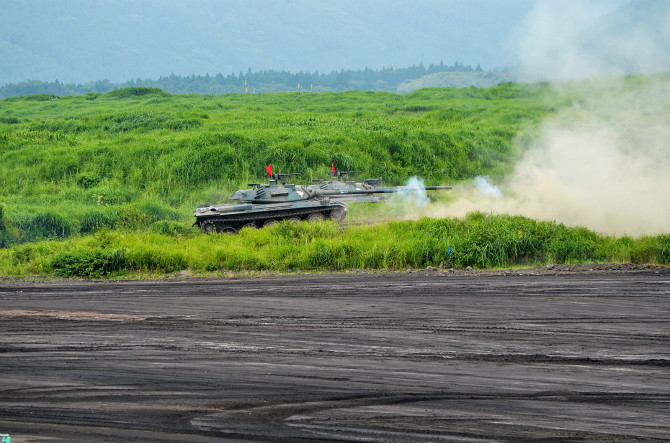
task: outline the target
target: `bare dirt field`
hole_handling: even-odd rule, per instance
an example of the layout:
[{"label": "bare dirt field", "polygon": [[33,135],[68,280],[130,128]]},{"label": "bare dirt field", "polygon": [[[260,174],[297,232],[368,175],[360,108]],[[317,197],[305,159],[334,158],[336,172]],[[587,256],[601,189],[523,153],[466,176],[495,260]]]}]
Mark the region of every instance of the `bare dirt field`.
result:
[{"label": "bare dirt field", "polygon": [[500,441],[536,440],[642,441],[670,439],[670,272],[667,267],[627,269],[582,269],[558,268],[490,273],[419,272],[388,274],[297,275],[197,280],[78,282],[0,282],[0,433],[10,434],[13,441],[209,441],[218,439],[278,441],[346,440],[351,441]]}]

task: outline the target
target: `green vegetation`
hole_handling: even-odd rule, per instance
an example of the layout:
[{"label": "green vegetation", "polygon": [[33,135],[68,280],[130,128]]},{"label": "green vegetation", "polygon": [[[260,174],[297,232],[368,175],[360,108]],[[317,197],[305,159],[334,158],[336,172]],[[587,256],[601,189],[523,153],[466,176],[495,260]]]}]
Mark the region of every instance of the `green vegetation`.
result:
[{"label": "green vegetation", "polygon": [[312,224],[283,222],[273,227],[258,230],[244,229],[234,236],[223,234],[204,235],[191,231],[161,233],[144,231],[124,232],[101,230],[94,234],[65,241],[42,242],[0,250],[0,267],[6,275],[42,274],[51,276],[91,278],[146,275],[159,276],[183,270],[206,274],[217,274],[224,271],[301,271],[363,269],[388,269],[423,268],[427,266],[490,268],[551,263],[567,264],[597,262],[670,263],[670,235],[634,239],[599,236],[583,228],[571,228],[551,222],[540,222],[517,216],[490,216],[474,212],[464,219],[422,219],[415,221],[396,221],[372,225],[351,226],[345,229],[330,221]]},{"label": "green vegetation", "polygon": [[300,172],[302,183],[327,176],[332,161],[342,170],[362,170],[361,177],[383,177],[387,185],[401,184],[411,176],[422,176],[428,184],[449,184],[481,174],[502,175],[509,170],[517,154],[513,138],[525,128],[532,128],[546,113],[542,97],[543,87],[502,84],[491,89],[427,89],[405,96],[386,93],[290,93],[263,95],[173,96],[153,88],[129,88],[102,94],[66,97],[35,95],[0,100],[0,114],[19,121],[0,124],[0,203],[5,205],[6,244],[14,244],[89,234],[99,229],[140,229],[162,220],[189,222],[196,204],[222,202],[229,193],[251,182],[263,181],[264,167],[271,162],[277,172]]},{"label": "green vegetation", "polygon": [[[198,203],[221,203],[231,191],[262,180],[265,165],[272,163],[276,172],[301,172],[300,183],[326,177],[332,161],[340,170],[362,170],[360,177],[383,177],[386,185],[402,184],[411,176],[421,176],[428,185],[452,184],[481,175],[500,177],[509,172],[540,121],[575,98],[558,97],[543,85],[518,85],[506,83],[491,88],[429,89],[406,95],[364,92],[328,93],[287,93],[262,95],[174,96],[154,88],[136,87],[69,97],[41,94],[0,100],[0,275],[40,274],[91,278],[142,273],[168,273],[177,271],[214,272],[225,270],[326,270],[422,267],[430,265],[492,267],[551,262],[623,261],[668,263],[668,235],[638,239],[602,237],[586,230],[514,217],[488,217],[476,213],[463,220],[452,219],[393,222],[339,228],[331,223],[286,225],[255,231],[244,230],[237,236],[203,235],[191,227],[193,210]],[[352,220],[375,217],[371,209],[351,209]]]}]

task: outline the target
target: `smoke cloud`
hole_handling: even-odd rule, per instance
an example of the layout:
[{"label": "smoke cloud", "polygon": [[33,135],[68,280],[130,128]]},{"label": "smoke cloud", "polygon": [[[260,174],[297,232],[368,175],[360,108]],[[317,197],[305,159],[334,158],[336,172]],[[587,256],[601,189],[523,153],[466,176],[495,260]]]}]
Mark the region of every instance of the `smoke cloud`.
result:
[{"label": "smoke cloud", "polygon": [[417,177],[411,177],[404,186],[402,191],[392,196],[391,203],[402,205],[408,204],[416,208],[425,208],[430,204],[430,200],[425,189],[425,185],[423,180]]},{"label": "smoke cloud", "polygon": [[649,235],[670,232],[670,73],[628,78],[619,74],[648,73],[670,69],[670,2],[662,0],[638,0],[613,11],[613,2],[563,0],[539,2],[517,37],[523,69],[520,77],[524,80],[549,80],[558,97],[574,97],[573,101],[544,122],[539,129],[539,134],[509,177],[495,187],[483,176],[454,189],[452,203],[447,205],[431,205],[424,215],[439,216],[462,216],[471,211],[513,214],[585,227],[604,234],[627,235]]},{"label": "smoke cloud", "polygon": [[478,191],[478,195],[480,198],[499,199],[503,198],[503,193],[498,186],[493,185],[490,181],[490,177],[486,176],[479,176],[474,179],[474,183]]},{"label": "smoke cloud", "polygon": [[627,92],[623,84],[605,87],[597,94],[563,110],[542,125],[539,136],[516,166],[514,173],[500,184],[500,193],[490,192],[491,184],[479,178],[471,186],[465,185],[454,189],[455,202],[447,206],[433,207],[430,215],[445,216],[462,216],[474,210],[495,213],[517,214],[544,220],[552,220],[570,225],[581,225],[605,234],[634,235],[670,233],[670,124],[670,76],[665,75]]}]

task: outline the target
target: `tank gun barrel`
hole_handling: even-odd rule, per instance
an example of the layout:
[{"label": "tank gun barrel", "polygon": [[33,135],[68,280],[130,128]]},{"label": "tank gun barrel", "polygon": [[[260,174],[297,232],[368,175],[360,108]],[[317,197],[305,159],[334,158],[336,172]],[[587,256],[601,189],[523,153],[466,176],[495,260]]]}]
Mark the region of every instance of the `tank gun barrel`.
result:
[{"label": "tank gun barrel", "polygon": [[450,190],[453,188],[450,186],[434,186],[412,187],[401,186],[397,187],[379,188],[369,190],[365,190],[362,192],[371,193],[395,193],[408,192],[420,190]]},{"label": "tank gun barrel", "polygon": [[451,190],[453,186],[425,186],[421,187],[397,187],[395,192],[403,192],[421,189],[428,190]]},{"label": "tank gun barrel", "polygon": [[344,195],[361,195],[380,194],[384,194],[408,192],[421,189],[426,190],[451,190],[452,186],[425,186],[420,188],[412,187],[402,187],[380,188],[367,189],[345,190],[321,189],[310,189],[316,195],[329,196]]}]

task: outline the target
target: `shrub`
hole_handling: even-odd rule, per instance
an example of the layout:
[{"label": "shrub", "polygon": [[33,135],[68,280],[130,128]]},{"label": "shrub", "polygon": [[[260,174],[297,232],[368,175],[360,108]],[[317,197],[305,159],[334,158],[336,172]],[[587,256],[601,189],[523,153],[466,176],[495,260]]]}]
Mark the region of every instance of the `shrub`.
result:
[{"label": "shrub", "polygon": [[0,248],[6,248],[13,244],[19,243],[20,239],[20,235],[19,230],[15,227],[13,223],[5,217],[4,206],[0,204]]},{"label": "shrub", "polygon": [[131,207],[144,215],[149,224],[161,220],[178,220],[181,215],[179,211],[166,207],[162,204],[155,201],[147,201],[140,203],[131,205]]},{"label": "shrub", "polygon": [[657,262],[660,264],[670,264],[670,234],[665,234],[657,236]]},{"label": "shrub", "polygon": [[653,237],[644,237],[635,242],[631,249],[631,262],[640,264],[647,263],[670,264],[670,234],[664,234]]},{"label": "shrub", "polygon": [[547,256],[549,260],[555,263],[579,263],[601,260],[605,258],[600,256],[597,245],[598,235],[584,228],[579,227],[575,228],[568,228],[563,225],[559,225],[556,233],[549,241]]},{"label": "shrub", "polygon": [[63,252],[54,256],[49,263],[49,267],[56,276],[64,277],[98,278],[114,274],[118,274],[128,270],[129,266],[129,262],[124,250],[119,249],[111,250],[94,249],[74,252]]}]

